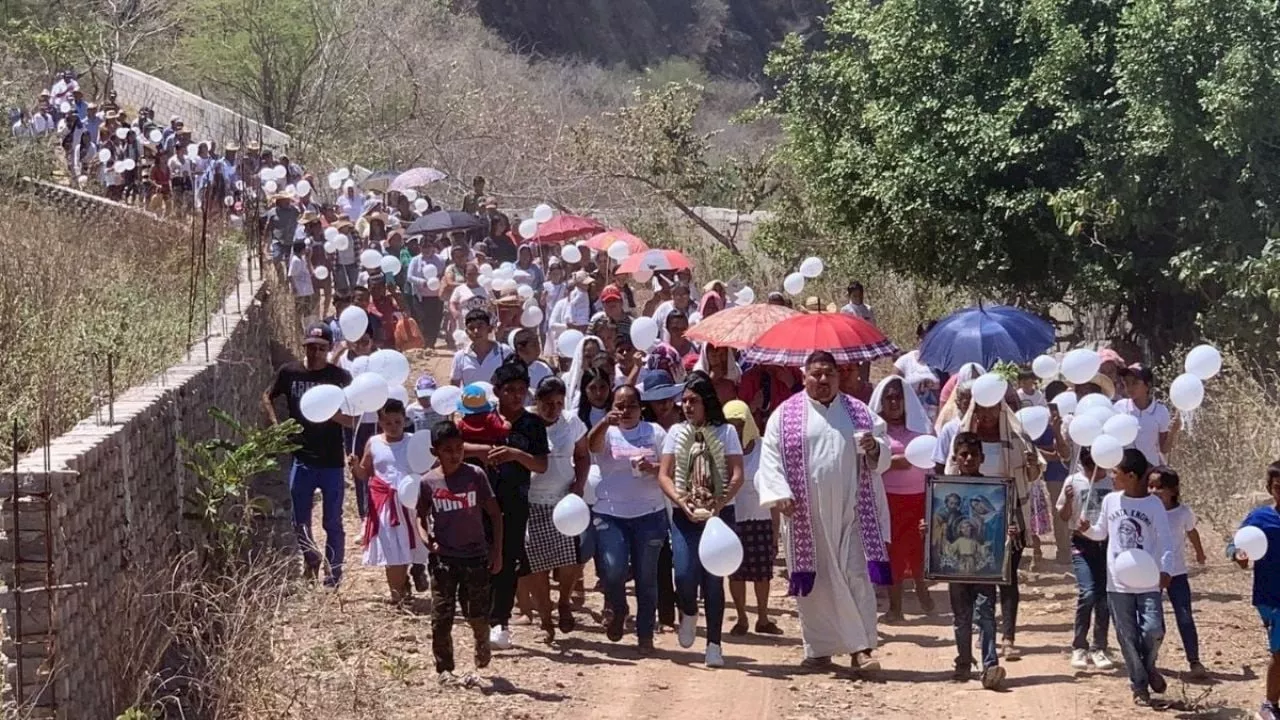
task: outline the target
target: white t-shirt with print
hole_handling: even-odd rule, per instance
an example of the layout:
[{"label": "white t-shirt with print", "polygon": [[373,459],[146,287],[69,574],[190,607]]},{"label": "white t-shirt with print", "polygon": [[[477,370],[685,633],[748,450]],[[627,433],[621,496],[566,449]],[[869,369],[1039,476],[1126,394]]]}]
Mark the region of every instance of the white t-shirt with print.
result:
[{"label": "white t-shirt with print", "polygon": [[1068,526],[1074,530],[1082,517],[1086,519],[1092,524],[1097,521],[1101,510],[1102,500],[1115,489],[1111,476],[1105,476],[1091,483],[1083,472],[1078,472],[1071,475],[1063,485],[1055,504],[1055,508],[1060,511],[1066,506],[1066,487],[1072,487],[1074,492],[1073,505],[1073,514]]},{"label": "white t-shirt with print", "polygon": [[575,444],[585,436],[588,429],[576,413],[566,411],[556,423],[546,428],[549,449],[546,472],[532,474],[529,488],[528,499],[531,504],[554,505],[567,495],[575,479],[575,470],[573,460]]},{"label": "white t-shirt with print", "polygon": [[1159,584],[1137,587],[1123,584],[1116,578],[1116,558],[1125,550],[1141,550],[1151,555],[1160,571],[1172,575],[1173,565],[1172,537],[1170,532],[1167,513],[1162,502],[1158,496],[1130,497],[1118,490],[1104,497],[1098,520],[1084,534],[1092,540],[1108,540],[1107,553],[1108,576],[1107,591],[1134,594],[1160,593]]},{"label": "white t-shirt with print", "polygon": [[[733,456],[742,456],[742,447],[736,429],[729,423],[716,426],[705,426],[701,429],[705,432],[710,431],[717,439],[722,448],[726,458]],[[681,422],[671,427],[667,433],[662,448],[662,455],[675,455],[687,436],[694,429],[686,422]],[[727,476],[723,480],[726,484],[731,480]],[[734,505],[734,501],[729,501],[728,506]]]}]

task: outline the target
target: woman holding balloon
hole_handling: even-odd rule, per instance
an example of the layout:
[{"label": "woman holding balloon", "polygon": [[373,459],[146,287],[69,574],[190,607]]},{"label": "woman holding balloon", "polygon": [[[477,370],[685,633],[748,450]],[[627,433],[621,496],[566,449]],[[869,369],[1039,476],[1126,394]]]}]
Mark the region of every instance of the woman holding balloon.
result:
[{"label": "woman holding balloon", "polygon": [[921,609],[929,614],[934,608],[923,573],[924,545],[918,529],[925,516],[925,471],[911,464],[906,455],[906,448],[917,437],[932,435],[932,428],[927,415],[916,394],[908,388],[903,378],[897,375],[886,377],[877,385],[870,399],[870,409],[885,421],[892,454],[890,468],[882,474],[888,504],[892,537],[889,547],[889,557],[893,583],[889,590],[889,607],[883,622],[902,621],[903,582],[908,575],[912,578]]},{"label": "woman holding balloon", "polygon": [[[721,640],[725,601],[723,577],[738,569],[714,566],[720,558],[713,557],[703,539],[726,524],[731,532],[734,520],[733,500],[743,483],[743,461],[742,448],[735,428],[727,422],[713,382],[706,373],[695,371],[686,385],[682,398],[685,421],[674,426],[665,437],[658,477],[662,490],[674,508],[671,518],[671,539],[678,605],[680,612],[678,639],[682,648],[690,648],[696,639],[697,599],[702,595],[707,617],[706,667],[722,667],[724,663]],[[741,548],[739,544],[736,565],[741,563]],[[720,525],[708,524],[717,519]]]}]

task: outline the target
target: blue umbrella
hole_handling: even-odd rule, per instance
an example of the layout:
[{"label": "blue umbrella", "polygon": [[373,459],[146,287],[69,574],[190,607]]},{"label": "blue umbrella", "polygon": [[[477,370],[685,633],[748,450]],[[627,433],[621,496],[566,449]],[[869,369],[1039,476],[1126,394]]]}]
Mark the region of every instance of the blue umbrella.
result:
[{"label": "blue umbrella", "polygon": [[975,362],[988,369],[999,361],[1027,363],[1051,347],[1056,339],[1052,325],[1042,318],[1014,306],[985,306],[960,310],[941,320],[924,338],[920,348],[920,361],[928,366],[952,373],[968,362]]}]

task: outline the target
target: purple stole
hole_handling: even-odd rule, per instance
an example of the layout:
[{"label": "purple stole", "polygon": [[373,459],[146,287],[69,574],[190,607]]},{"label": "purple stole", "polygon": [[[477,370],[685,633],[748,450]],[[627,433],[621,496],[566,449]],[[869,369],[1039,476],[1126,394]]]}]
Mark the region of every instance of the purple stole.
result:
[{"label": "purple stole", "polygon": [[[786,400],[781,407],[782,462],[785,478],[793,496],[793,511],[789,520],[791,541],[791,567],[788,595],[803,597],[812,591],[816,577],[816,560],[814,549],[806,451],[808,398],[803,391]],[[887,552],[881,535],[868,459],[860,458],[856,501],[862,542],[870,579],[877,585],[891,585],[892,579]],[[845,394],[839,392],[838,397],[857,432],[872,432],[874,423],[871,413],[864,404]]]}]

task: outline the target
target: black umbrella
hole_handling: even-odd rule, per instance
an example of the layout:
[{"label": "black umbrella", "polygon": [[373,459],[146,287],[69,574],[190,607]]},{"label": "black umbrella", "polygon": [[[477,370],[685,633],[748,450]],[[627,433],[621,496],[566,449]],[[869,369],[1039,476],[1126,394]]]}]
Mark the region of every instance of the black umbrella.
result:
[{"label": "black umbrella", "polygon": [[409,225],[406,231],[406,235],[416,235],[432,233],[442,233],[456,231],[467,231],[485,228],[487,223],[474,215],[457,211],[438,211],[420,217]]}]

